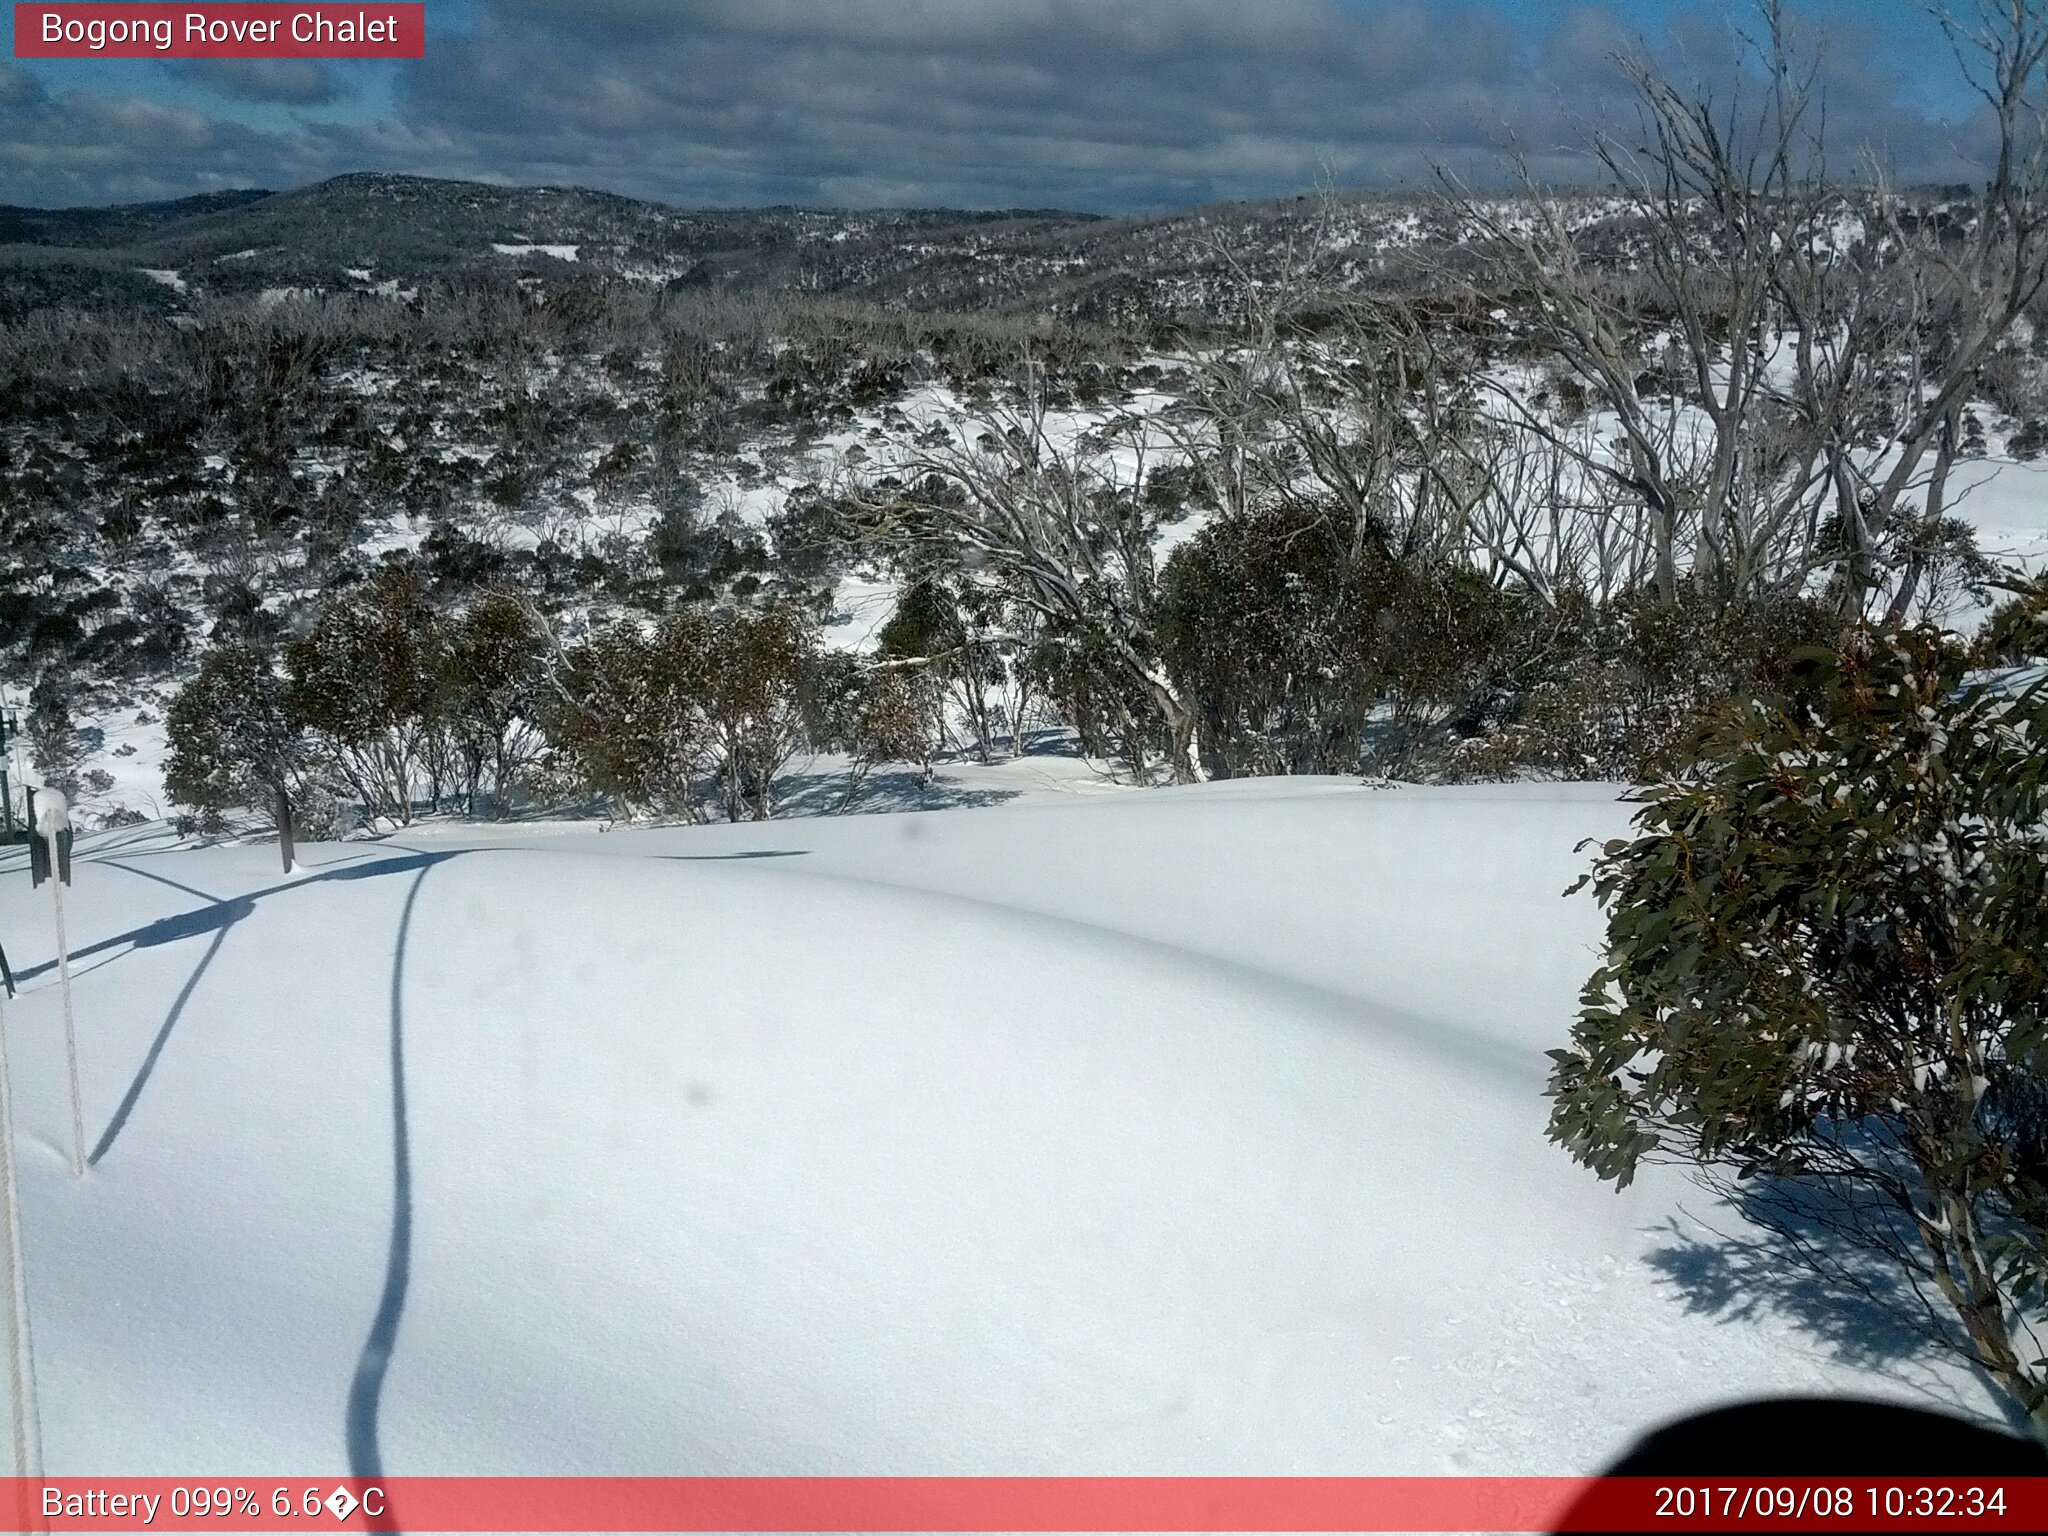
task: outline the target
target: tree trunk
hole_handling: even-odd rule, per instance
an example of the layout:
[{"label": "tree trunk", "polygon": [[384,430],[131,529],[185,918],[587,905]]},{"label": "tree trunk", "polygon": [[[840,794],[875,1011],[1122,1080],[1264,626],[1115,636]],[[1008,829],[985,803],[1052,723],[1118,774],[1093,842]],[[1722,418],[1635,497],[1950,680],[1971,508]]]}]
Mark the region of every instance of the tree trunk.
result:
[{"label": "tree trunk", "polygon": [[288,790],[280,783],[275,790],[275,813],[283,871],[287,874],[293,873],[295,866],[295,832],[293,812]]}]

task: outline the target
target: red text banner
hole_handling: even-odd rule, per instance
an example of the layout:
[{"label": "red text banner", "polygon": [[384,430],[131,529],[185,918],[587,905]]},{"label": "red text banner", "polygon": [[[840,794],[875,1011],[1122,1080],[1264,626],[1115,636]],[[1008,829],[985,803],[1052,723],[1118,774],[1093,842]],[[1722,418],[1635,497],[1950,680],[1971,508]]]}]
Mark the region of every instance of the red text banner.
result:
[{"label": "red text banner", "polygon": [[425,7],[423,3],[316,4],[230,3],[168,4],[152,3],[17,3],[13,9],[16,58],[422,58],[425,50]]},{"label": "red text banner", "polygon": [[121,1478],[0,1479],[0,1518],[10,1530],[64,1532],[568,1532],[1012,1532],[2033,1531],[2048,1530],[2048,1478],[1561,1478],[1073,1477],[339,1478],[255,1476],[229,1479]]}]

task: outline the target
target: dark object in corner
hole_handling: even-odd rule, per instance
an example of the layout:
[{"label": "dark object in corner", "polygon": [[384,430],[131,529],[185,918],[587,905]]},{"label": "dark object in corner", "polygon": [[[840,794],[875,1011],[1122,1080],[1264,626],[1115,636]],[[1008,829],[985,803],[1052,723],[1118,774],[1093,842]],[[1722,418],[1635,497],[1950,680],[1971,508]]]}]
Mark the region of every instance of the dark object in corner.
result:
[{"label": "dark object in corner", "polygon": [[[1814,1397],[1769,1399],[1735,1404],[1682,1418],[1647,1434],[1601,1474],[1608,1477],[1774,1476],[1797,1477],[1858,1476],[2048,1476],[2048,1449],[2037,1441],[1932,1411],[1879,1402]],[[1559,1523],[1571,1530],[1578,1505]]]}]

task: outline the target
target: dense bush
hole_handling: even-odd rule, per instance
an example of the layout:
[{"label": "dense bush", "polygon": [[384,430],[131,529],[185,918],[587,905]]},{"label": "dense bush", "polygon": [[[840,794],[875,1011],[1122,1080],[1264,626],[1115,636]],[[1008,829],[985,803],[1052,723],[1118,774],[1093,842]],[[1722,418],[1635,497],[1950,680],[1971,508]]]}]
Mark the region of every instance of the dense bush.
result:
[{"label": "dense bush", "polygon": [[1633,838],[1609,843],[1589,879],[1608,915],[1605,961],[1589,980],[1570,1048],[1554,1052],[1552,1136],[1601,1176],[1624,1186],[1648,1160],[1694,1164],[1782,1238],[1792,1258],[1870,1296],[1869,1262],[1907,1286],[1906,1318],[1961,1351],[2039,1419],[2048,1420],[2048,1369],[2037,1333],[2048,1317],[2048,1171],[2040,1110],[2048,1057],[2048,684],[2017,693],[1966,681],[1967,655],[1932,632],[1857,633],[1845,651],[1803,653],[1783,693],[1740,704],[1703,736],[1697,766],[1649,791]]},{"label": "dense bush", "polygon": [[1392,572],[1384,561],[1362,566],[1338,520],[1323,507],[1291,506],[1259,515],[1217,519],[1174,553],[1163,570],[1159,636],[1166,666],[1195,707],[1198,748],[1206,771],[1220,777],[1273,773],[1346,773],[1360,767],[1365,726],[1383,688],[1371,653],[1375,619],[1391,594]]},{"label": "dense bush", "polygon": [[629,620],[605,625],[568,651],[542,717],[550,743],[565,757],[573,775],[598,793],[612,798],[628,812],[696,816],[695,781],[700,772],[706,732],[695,702],[703,691],[707,622],[699,612],[688,611],[666,618],[650,631]]},{"label": "dense bush", "polygon": [[1978,659],[1988,666],[2015,666],[2048,661],[2048,578],[2038,578],[2026,584],[1993,611],[1977,640]]},{"label": "dense bush", "polygon": [[446,635],[421,574],[410,561],[388,564],[359,588],[334,597],[321,610],[309,633],[285,646],[286,700],[290,714],[332,746],[335,764],[357,799],[373,813],[409,822],[423,787],[430,802],[439,800],[448,764],[436,748],[437,686],[445,664]]},{"label": "dense bush", "polygon": [[940,737],[950,734],[950,721],[961,722],[970,749],[981,762],[991,762],[999,739],[1005,739],[1011,756],[1021,754],[1035,701],[1036,684],[1023,658],[1037,625],[1030,610],[989,588],[926,574],[909,581],[876,637],[879,658],[923,673],[933,694],[932,709]]},{"label": "dense bush", "polygon": [[1516,645],[1524,630],[1526,605],[1466,565],[1441,557],[1395,552],[1326,505],[1292,501],[1263,512],[1217,519],[1175,552],[1163,572],[1160,636],[1166,666],[1193,705],[1203,763],[1213,775],[1424,771],[1440,757],[1444,739],[1471,735],[1487,723],[1514,682]]},{"label": "dense bush", "polygon": [[911,666],[869,666],[845,652],[819,654],[808,679],[805,708],[806,729],[814,746],[842,754],[849,764],[837,808],[850,808],[875,767],[892,760],[916,766],[922,782],[929,785],[934,773],[934,760],[945,731],[945,702],[940,684],[928,669]]},{"label": "dense bush", "polygon": [[1644,781],[1684,766],[1696,732],[1726,703],[1782,689],[1799,650],[1836,639],[1841,622],[1821,604],[1796,597],[1729,602],[1697,582],[1684,581],[1674,602],[1661,601],[1644,589],[1631,590],[1602,606],[1568,594],[1543,629],[1539,662],[1527,675],[1508,727],[1488,748],[1497,764],[1533,767],[1572,778]]},{"label": "dense bush", "polygon": [[454,754],[466,810],[473,816],[487,787],[496,813],[504,813],[507,797],[540,754],[539,699],[545,672],[547,636],[528,605],[509,592],[496,588],[484,593],[465,610],[447,622],[431,714]]}]

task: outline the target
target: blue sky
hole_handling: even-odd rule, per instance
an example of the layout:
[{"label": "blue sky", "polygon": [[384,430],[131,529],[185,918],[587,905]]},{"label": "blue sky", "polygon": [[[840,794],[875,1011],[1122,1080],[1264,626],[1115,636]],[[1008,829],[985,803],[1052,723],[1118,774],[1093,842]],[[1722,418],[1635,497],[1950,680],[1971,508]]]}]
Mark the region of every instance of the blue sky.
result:
[{"label": "blue sky", "polygon": [[[1594,131],[1626,129],[1630,110],[1609,55],[1639,46],[1688,79],[1726,80],[1739,29],[1756,25],[1756,5],[1676,0],[1471,0],[429,0],[427,59],[417,62],[0,61],[0,202],[60,205],[175,196],[233,186],[287,187],[360,168],[588,186],[694,204],[1058,206],[1116,212],[1288,193],[1329,176],[1344,184],[1418,182],[1437,165],[1485,178],[1513,140],[1561,179],[1580,173],[1574,150]],[[1871,144],[1904,179],[1955,179],[1971,170],[1973,104],[1937,30],[1914,0],[1795,0],[1787,8],[1823,63],[1832,140],[1843,150]]]}]

